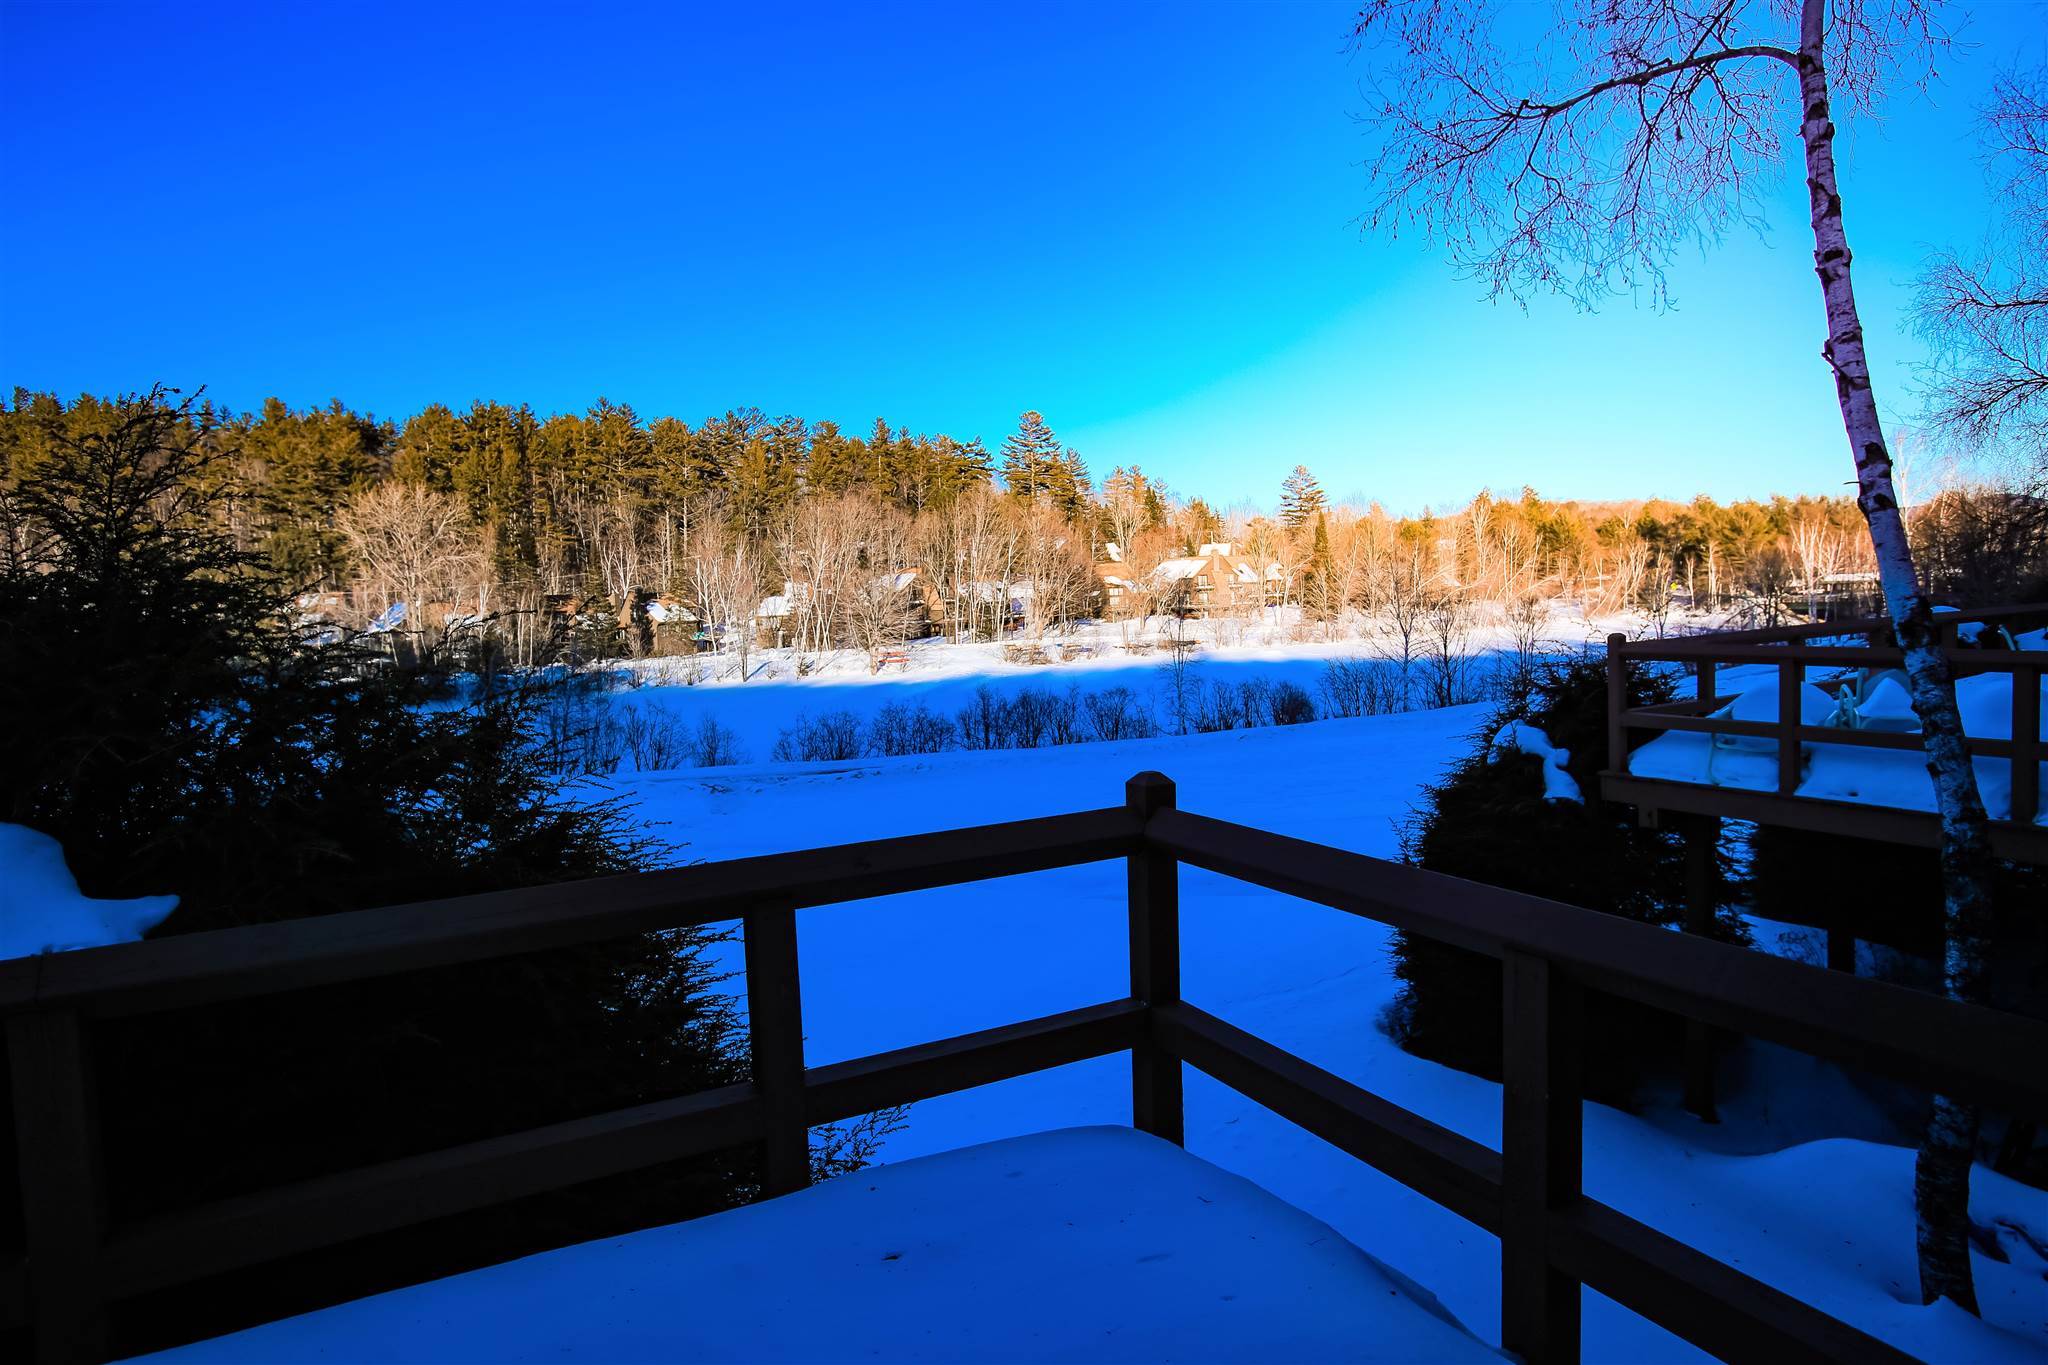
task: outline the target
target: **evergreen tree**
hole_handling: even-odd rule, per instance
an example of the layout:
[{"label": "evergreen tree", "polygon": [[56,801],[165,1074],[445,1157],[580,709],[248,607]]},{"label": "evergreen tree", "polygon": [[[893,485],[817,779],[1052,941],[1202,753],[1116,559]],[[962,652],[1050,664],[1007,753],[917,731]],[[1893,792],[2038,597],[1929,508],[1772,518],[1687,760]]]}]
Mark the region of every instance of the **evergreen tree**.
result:
[{"label": "evergreen tree", "polygon": [[[1676,925],[1684,913],[1685,856],[1679,831],[1643,829],[1627,808],[1597,800],[1579,803],[1547,800],[1538,757],[1494,746],[1492,739],[1509,722],[1531,725],[1571,755],[1567,768],[1583,792],[1596,792],[1605,739],[1605,665],[1598,659],[1556,663],[1541,670],[1521,694],[1503,699],[1481,730],[1477,747],[1426,793],[1403,837],[1406,858],[1421,867],[1657,925]],[[1395,973],[1403,985],[1388,1022],[1397,1042],[1418,1055],[1495,1079],[1500,1076],[1501,982],[1499,962],[1420,935],[1396,937]],[[1588,1001],[1588,1033],[1602,1042],[1587,1050],[1586,1096],[1625,1108],[1647,1068],[1678,1053],[1683,1030],[1675,1017],[1596,994]],[[1669,675],[1632,668],[1625,684],[1630,707],[1669,702],[1675,689]],[[1726,910],[1717,917],[1714,936],[1728,942],[1747,942],[1747,930],[1739,916]]]},{"label": "evergreen tree", "polygon": [[[35,718],[0,748],[0,817],[56,836],[89,896],[177,893],[181,904],[157,933],[179,933],[632,870],[653,854],[615,806],[569,799],[542,712],[572,699],[545,686],[483,694],[465,706],[425,708],[419,682],[343,644],[320,644],[287,625],[292,586],[218,530],[212,466],[232,462],[206,415],[157,391],[84,415],[38,415],[33,476],[0,479],[0,524],[18,531],[17,552],[0,557],[0,714]],[[114,1023],[96,1040],[107,1161],[126,1216],[141,1218],[215,1198],[745,1079],[744,1048],[692,933],[651,936]],[[688,1161],[495,1211],[454,1218],[238,1274],[230,1289],[197,1284],[125,1314],[120,1356],[455,1270],[726,1206],[754,1184],[750,1153]],[[0,1197],[0,1228],[15,1221],[12,1185]]]},{"label": "evergreen tree", "polygon": [[1003,478],[1009,493],[1027,500],[1035,500],[1053,490],[1060,477],[1062,448],[1041,414],[1036,411],[1027,411],[1021,415],[1018,430],[1005,439],[1001,449]]},{"label": "evergreen tree", "polygon": [[1305,466],[1297,465],[1284,481],[1280,508],[1281,520],[1289,529],[1299,529],[1326,510],[1327,503],[1320,485]]}]

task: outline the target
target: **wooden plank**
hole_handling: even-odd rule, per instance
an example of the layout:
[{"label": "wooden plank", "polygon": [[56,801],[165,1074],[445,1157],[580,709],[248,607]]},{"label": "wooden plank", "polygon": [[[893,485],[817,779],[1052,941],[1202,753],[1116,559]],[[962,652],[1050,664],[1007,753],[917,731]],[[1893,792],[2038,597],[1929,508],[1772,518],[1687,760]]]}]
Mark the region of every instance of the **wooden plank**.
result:
[{"label": "wooden plank", "polygon": [[29,1321],[28,1271],[25,1260],[0,1268],[0,1333],[26,1327]]},{"label": "wooden plank", "polygon": [[[1181,991],[1179,916],[1179,862],[1169,854],[1149,844],[1127,857],[1127,887],[1131,996],[1155,1008],[1178,1003]],[[1150,1039],[1149,1032],[1132,1048],[1133,1126],[1179,1145],[1185,1145],[1182,1062]],[[1141,822],[1175,806],[1174,783],[1155,771],[1132,776],[1126,786],[1126,804]]]},{"label": "wooden plank", "polygon": [[1503,1027],[1501,1264],[1503,1347],[1532,1365],[1577,1365],[1581,1338],[1579,1281],[1553,1267],[1548,1250],[1550,1212],[1572,1206],[1581,1196],[1582,1144],[1580,1065],[1584,1046],[1582,993],[1570,979],[1541,957],[1510,950],[1503,962]]},{"label": "wooden plank", "polygon": [[1801,703],[1804,670],[1799,664],[1788,662],[1779,665],[1777,723],[1775,730],[1777,749],[1777,788],[1780,795],[1790,796],[1797,791],[1801,778],[1801,745],[1799,736],[1802,723]]},{"label": "wooden plank", "polygon": [[102,1262],[110,1294],[122,1298],[360,1237],[755,1140],[760,1134],[765,1110],[755,1086],[739,1084],[374,1165],[227,1200],[134,1225],[109,1240]]},{"label": "wooden plank", "polygon": [[[1777,739],[1781,733],[1780,722],[1739,721],[1689,713],[1674,705],[1661,708],[1635,708],[1624,714],[1628,728],[1759,737]],[[1793,732],[1801,742],[1906,751],[1918,754],[1925,750],[1919,732],[1892,732],[1794,724]],[[2016,749],[2012,740],[1979,736],[1966,739],[1966,746],[1973,755],[2008,758]]]},{"label": "wooden plank", "polygon": [[1618,770],[1625,768],[1628,748],[1624,714],[1627,710],[1624,648],[1628,638],[1622,633],[1610,633],[1607,638],[1605,681],[1607,705],[1607,722],[1608,768]]},{"label": "wooden plank", "polygon": [[330,915],[0,962],[0,1013],[62,1006],[100,1017],[174,1008],[736,918],[757,903],[818,906],[1124,857],[1138,839],[1138,824],[1125,806],[1093,811],[409,905]]},{"label": "wooden plank", "polygon": [[[1681,835],[1685,848],[1685,883],[1684,932],[1705,937],[1713,931],[1717,911],[1715,865],[1720,835],[1720,822],[1712,817],[1692,817],[1686,821]],[[1684,1022],[1684,1107],[1706,1123],[1718,1123],[1715,1099],[1715,1038],[1710,1026],[1690,1018]]]},{"label": "wooden plank", "polygon": [[45,1365],[105,1360],[109,1325],[97,1266],[108,1218],[90,1054],[81,1017],[70,1010],[12,1018],[7,1023],[18,1168],[28,1271],[26,1287],[35,1359]]},{"label": "wooden plank", "polygon": [[1147,833],[1193,865],[1499,958],[1510,948],[1547,957],[1586,986],[1863,1069],[1891,1075],[1927,1090],[1969,1097],[2010,1114],[2048,1117],[2048,1076],[2031,1060],[2048,1054],[2047,1023],[1881,982],[1861,979],[1547,900],[1179,811],[1157,815]]},{"label": "wooden plank", "polygon": [[1488,1232],[1500,1230],[1502,1190],[1502,1158],[1491,1149],[1420,1117],[1185,1002],[1153,1011],[1153,1030],[1164,1046],[1186,1062],[1307,1131],[1403,1183]]},{"label": "wooden plank", "polygon": [[[757,1087],[745,1084],[558,1124],[227,1200],[125,1229],[108,1242],[102,1264],[111,1296],[125,1297],[395,1228],[761,1138],[769,1112]],[[1141,1025],[1143,1007],[1134,1001],[1120,1001],[964,1037],[808,1071],[803,1092],[806,1124],[829,1122],[1127,1048]]]},{"label": "wooden plank", "polygon": [[808,1125],[805,1120],[803,1039],[799,962],[794,909],[758,907],[744,916],[743,929],[750,1054],[753,1080],[763,1100],[763,1191],[772,1197],[806,1187],[810,1180]]},{"label": "wooden plank", "polygon": [[2011,777],[2010,820],[2022,824],[2031,822],[2039,812],[2039,766],[2043,758],[2041,740],[2040,669],[2020,666],[2013,671],[2011,734],[2014,750]]},{"label": "wooden plank", "polygon": [[[1728,664],[1790,663],[1840,668],[1897,667],[1903,662],[1903,652],[1894,646],[1721,643],[1716,637],[1702,636],[1654,642],[1632,641],[1625,653],[1628,658],[1647,661],[1690,662],[1705,658]],[[1943,652],[1952,669],[1962,673],[2002,672],[2040,657],[2027,651],[1946,648]]]},{"label": "wooden plank", "polygon": [[827,1123],[1126,1050],[1141,1038],[1147,1006],[1127,998],[944,1040],[810,1069],[806,1077],[805,1094],[809,1124]]},{"label": "wooden plank", "polygon": [[1912,1365],[1915,1358],[1725,1264],[1593,1200],[1580,1200],[1576,1205],[1550,1214],[1550,1247],[1555,1264],[1564,1273],[1724,1360],[1783,1363],[1854,1362],[1858,1365]]},{"label": "wooden plank", "polygon": [[[1777,794],[1605,772],[1601,774],[1602,798],[1651,810],[1682,811],[1886,842],[1933,848],[1939,845],[1939,821],[1934,813],[1804,796],[1782,797]],[[2048,828],[1992,820],[1990,834],[1993,852],[1999,857],[2035,864],[2048,864]]]}]

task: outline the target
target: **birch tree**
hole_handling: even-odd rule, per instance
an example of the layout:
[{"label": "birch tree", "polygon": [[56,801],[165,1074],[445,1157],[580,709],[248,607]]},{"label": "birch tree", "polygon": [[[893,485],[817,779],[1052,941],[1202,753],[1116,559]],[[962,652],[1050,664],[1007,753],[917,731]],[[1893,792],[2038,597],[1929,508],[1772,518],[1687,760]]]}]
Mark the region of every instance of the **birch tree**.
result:
[{"label": "birch tree", "polygon": [[[1557,291],[1588,307],[1618,292],[1666,301],[1664,268],[1684,245],[1763,225],[1763,193],[1789,156],[1787,132],[1797,131],[1825,332],[1821,355],[1833,384],[1889,616],[1901,648],[1938,800],[1946,934],[1945,988],[1958,999],[1983,1000],[1990,919],[1987,822],[1928,600],[1917,577],[1873,391],[1834,151],[1833,99],[1866,116],[1896,80],[1924,78],[1945,42],[1937,0],[1567,0],[1555,25],[1532,35],[1528,18],[1476,0],[1371,0],[1355,31],[1371,62],[1377,147],[1369,162],[1377,197],[1369,221],[1384,230],[1412,226],[1443,242],[1455,264],[1497,298]],[[1915,1172],[1921,1297],[1976,1308],[1967,1237],[1967,1179],[1979,1119],[1971,1107],[1937,1096]]]}]

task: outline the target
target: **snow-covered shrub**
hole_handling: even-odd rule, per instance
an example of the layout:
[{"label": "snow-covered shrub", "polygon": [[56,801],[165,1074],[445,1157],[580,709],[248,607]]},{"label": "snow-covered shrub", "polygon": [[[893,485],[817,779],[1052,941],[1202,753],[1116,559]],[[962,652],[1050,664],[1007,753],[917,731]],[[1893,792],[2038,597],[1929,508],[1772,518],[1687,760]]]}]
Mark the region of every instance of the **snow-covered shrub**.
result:
[{"label": "snow-covered shrub", "polygon": [[1303,688],[1291,681],[1282,680],[1273,684],[1266,699],[1272,725],[1292,725],[1315,721],[1319,717],[1314,702]]},{"label": "snow-covered shrub", "polygon": [[[1529,696],[1519,704],[1497,704],[1476,735],[1474,747],[1425,795],[1403,834],[1407,860],[1430,870],[1554,899],[1650,924],[1674,926],[1684,915],[1685,854],[1678,829],[1644,830],[1625,805],[1546,800],[1545,757],[1491,741],[1509,725],[1526,725],[1569,754],[1565,769],[1582,790],[1594,791],[1605,752],[1605,660],[1581,659],[1541,666]],[[1403,986],[1384,1023],[1395,1040],[1411,1052],[1482,1075],[1499,1077],[1502,1024],[1498,962],[1405,932],[1396,936],[1395,971]],[[1627,1105],[1644,1070],[1678,1054],[1683,1032],[1677,1018],[1597,994],[1588,1002],[1587,1094],[1606,1103]],[[1674,688],[1668,675],[1637,668],[1627,678],[1631,706],[1670,701]],[[1732,942],[1747,939],[1741,919],[1725,910],[1716,923],[1716,936]]]},{"label": "snow-covered shrub", "polygon": [[1086,695],[1082,699],[1082,714],[1089,734],[1094,740],[1111,741],[1152,737],[1157,731],[1149,709],[1128,687],[1116,686]]},{"label": "snow-covered shrub", "polygon": [[882,757],[936,753],[951,747],[954,736],[953,725],[923,703],[891,702],[882,707],[869,723],[869,752]]},{"label": "snow-covered shrub", "polygon": [[736,734],[709,714],[701,714],[688,742],[690,759],[696,766],[709,767],[737,765],[746,761],[745,754]]},{"label": "snow-covered shrub", "polygon": [[791,725],[779,734],[771,754],[772,762],[793,762],[845,761],[862,756],[865,748],[860,719],[851,712],[843,709],[824,713],[814,718],[800,712]]}]

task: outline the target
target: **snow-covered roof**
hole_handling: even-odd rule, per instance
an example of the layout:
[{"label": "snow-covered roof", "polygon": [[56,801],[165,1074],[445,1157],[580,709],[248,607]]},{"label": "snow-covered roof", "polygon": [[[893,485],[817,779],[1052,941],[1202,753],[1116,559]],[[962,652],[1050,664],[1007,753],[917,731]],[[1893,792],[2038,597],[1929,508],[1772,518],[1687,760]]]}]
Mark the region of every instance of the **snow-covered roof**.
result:
[{"label": "snow-covered roof", "polygon": [[1154,577],[1164,581],[1175,581],[1193,578],[1202,572],[1208,565],[1208,559],[1204,557],[1185,557],[1163,561],[1154,571]]},{"label": "snow-covered roof", "polygon": [[916,570],[899,570],[881,575],[870,580],[869,586],[897,592],[907,591],[917,582],[919,575]]},{"label": "snow-covered roof", "polygon": [[1196,552],[1198,556],[1205,559],[1213,556],[1230,557],[1233,552],[1233,542],[1214,542],[1201,544]]},{"label": "snow-covered roof", "polygon": [[657,599],[648,603],[646,609],[648,617],[657,623],[680,622],[693,622],[699,619],[696,614],[680,603]]},{"label": "snow-covered roof", "polygon": [[1121,563],[1123,558],[1122,548],[1116,542],[1107,542],[1104,548],[1105,560],[1114,563]]}]

